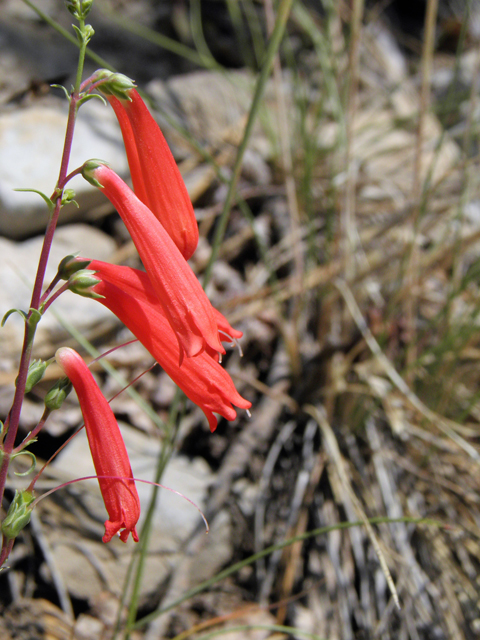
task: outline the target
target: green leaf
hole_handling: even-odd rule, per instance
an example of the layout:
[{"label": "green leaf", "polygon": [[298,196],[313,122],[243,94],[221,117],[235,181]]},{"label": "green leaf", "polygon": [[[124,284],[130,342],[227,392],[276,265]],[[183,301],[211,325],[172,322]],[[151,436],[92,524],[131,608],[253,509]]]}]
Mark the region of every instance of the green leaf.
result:
[{"label": "green leaf", "polygon": [[79,99],[77,104],[78,106],[79,107],[90,99],[97,98],[107,107],[107,103],[104,97],[98,94],[88,94]]},{"label": "green leaf", "polygon": [[[29,474],[35,469],[36,465],[36,457],[32,452],[28,451],[22,451],[12,455],[12,460],[19,456],[26,456],[30,458],[31,462],[30,467],[26,471],[22,472],[14,472],[16,476],[23,477]],[[36,437],[35,439],[29,441],[29,445],[36,441]]]},{"label": "green leaf", "polygon": [[8,317],[14,313],[18,313],[21,315],[25,322],[27,321],[27,313],[22,310],[15,308],[13,308],[6,312],[6,313],[3,317],[2,321],[1,322],[1,327],[3,327],[7,321]]},{"label": "green leaf", "polygon": [[71,98],[71,96],[67,89],[62,85],[56,84],[51,84],[50,86],[53,88],[58,88],[64,91],[66,97],[69,102],[70,102]]},{"label": "green leaf", "polygon": [[74,25],[72,25],[72,27],[74,30],[76,34],[78,42],[81,44],[79,45],[83,44],[84,38],[84,36],[81,30],[78,26]]},{"label": "green leaf", "polygon": [[40,195],[47,205],[50,211],[52,211],[55,207],[55,203],[47,196],[42,192],[38,190],[31,188],[15,188],[14,191],[21,192],[31,192]]}]

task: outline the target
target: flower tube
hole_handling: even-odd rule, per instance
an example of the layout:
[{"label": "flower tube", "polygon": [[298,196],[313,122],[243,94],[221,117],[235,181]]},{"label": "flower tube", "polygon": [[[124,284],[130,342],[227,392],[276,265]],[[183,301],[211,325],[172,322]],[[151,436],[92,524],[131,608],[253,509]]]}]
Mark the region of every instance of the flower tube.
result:
[{"label": "flower tube", "polygon": [[56,351],[56,361],[70,380],[77,394],[84,420],[88,440],[100,488],[109,517],[105,522],[105,534],[102,539],[105,543],[110,541],[115,534],[121,530],[120,539],[125,542],[131,532],[134,542],[138,541],[136,525],[140,515],[140,503],[133,476],[127,451],[118,425],[110,406],[97,385],[88,367],[78,353],[70,348],[64,347]]},{"label": "flower tube", "polygon": [[[164,227],[184,257],[188,259],[193,255],[198,243],[198,228],[193,207],[185,184],[161,130],[135,88],[125,92],[126,98],[121,100],[112,95],[106,95],[118,119],[124,141],[135,193],[151,210]],[[101,84],[98,89],[102,91]]]},{"label": "flower tube", "polygon": [[[102,281],[94,287],[94,292],[104,297],[97,300],[111,310],[132,332],[188,397],[203,410],[207,418],[212,432],[217,428],[216,412],[228,420],[235,420],[236,412],[232,405],[248,410],[252,405],[238,393],[231,378],[218,362],[205,351],[193,358],[187,358],[179,366],[179,347],[174,333],[156,296],[154,289],[145,273],[138,270],[92,260],[89,266]],[[234,337],[239,337],[240,332],[234,330],[220,313],[228,333]]]},{"label": "flower tube", "polygon": [[216,315],[211,304],[192,270],[162,225],[119,176],[107,166],[91,161],[85,165],[83,174],[86,179],[99,186],[118,211],[128,230],[136,247],[167,318],[176,335],[180,346],[179,357],[181,363],[184,353],[189,357],[196,356],[207,348],[220,353],[226,353],[219,339]]}]

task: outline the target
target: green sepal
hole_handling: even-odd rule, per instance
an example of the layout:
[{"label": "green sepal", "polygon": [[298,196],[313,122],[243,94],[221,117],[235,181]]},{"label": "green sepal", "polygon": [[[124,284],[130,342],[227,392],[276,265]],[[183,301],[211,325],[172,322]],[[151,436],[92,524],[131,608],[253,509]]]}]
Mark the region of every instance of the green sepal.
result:
[{"label": "green sepal", "polygon": [[95,83],[98,83],[97,90],[106,95],[112,95],[118,98],[118,99],[131,101],[131,97],[127,93],[136,86],[133,80],[126,75],[110,71],[106,69],[100,69],[95,74]]},{"label": "green sepal", "polygon": [[56,382],[46,395],[44,400],[46,408],[52,410],[56,410],[60,408],[72,389],[72,384],[68,378],[62,378]]},{"label": "green sepal", "polygon": [[[12,460],[19,456],[25,456],[30,457],[31,461],[31,465],[26,471],[22,472],[14,472],[15,476],[23,477],[28,475],[33,472],[36,467],[36,463],[37,463],[35,455],[29,451],[20,451],[20,452],[13,454],[11,457]],[[30,445],[38,439],[34,438],[27,443]]]},{"label": "green sepal", "polygon": [[44,200],[48,207],[50,211],[53,211],[55,207],[55,203],[47,196],[42,192],[38,190],[31,188],[15,188],[14,191],[21,192],[30,192],[35,193],[42,197],[43,201]]},{"label": "green sepal", "polygon": [[72,274],[68,281],[68,289],[74,293],[86,297],[96,299],[103,298],[105,297],[93,291],[92,288],[101,282],[100,278],[95,276],[95,270],[83,269]]},{"label": "green sepal", "polygon": [[90,159],[83,164],[82,171],[82,175],[86,181],[98,188],[103,188],[103,186],[93,175],[93,173],[99,166],[104,165],[108,166],[108,163],[102,160],[98,159]]},{"label": "green sepal", "polygon": [[1,327],[5,327],[4,326],[8,318],[14,313],[16,313],[20,314],[25,322],[27,321],[27,313],[22,310],[15,308],[11,308],[13,309],[8,310],[3,317],[1,323]]},{"label": "green sepal", "polygon": [[31,505],[34,500],[34,494],[26,490],[20,491],[17,490],[10,506],[7,514],[1,525],[1,530],[4,537],[9,540],[16,538],[20,532],[30,521],[32,510]]},{"label": "green sepal", "polygon": [[67,280],[75,273],[82,270],[87,268],[92,260],[77,260],[78,254],[70,254],[61,260],[59,264],[57,273],[59,278],[63,280]]},{"label": "green sepal", "polygon": [[45,373],[47,367],[47,363],[39,359],[40,360],[34,360],[30,363],[28,371],[25,389],[25,393],[29,393],[36,384],[41,381]]}]

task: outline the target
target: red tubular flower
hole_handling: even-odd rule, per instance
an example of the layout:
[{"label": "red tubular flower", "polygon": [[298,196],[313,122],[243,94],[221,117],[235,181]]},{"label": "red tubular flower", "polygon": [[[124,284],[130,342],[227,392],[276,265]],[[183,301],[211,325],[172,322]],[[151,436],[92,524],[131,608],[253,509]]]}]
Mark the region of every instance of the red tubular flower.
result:
[{"label": "red tubular flower", "polygon": [[[128,117],[121,101],[114,96],[107,96],[110,103],[117,117],[121,129],[134,190],[138,198],[154,212],[151,206],[143,177],[141,165],[136,145],[134,134]],[[196,231],[198,237],[198,228],[195,222]],[[159,215],[155,216],[160,219]]]},{"label": "red tubular flower", "polygon": [[162,225],[119,176],[105,165],[99,165],[87,172],[86,177],[98,181],[107,197],[115,207],[122,218],[130,234],[142,260],[154,289],[180,345],[179,358],[182,362],[184,351],[188,357],[196,356],[207,348],[220,353],[226,353],[219,339],[215,312],[193,271],[188,264]]},{"label": "red tubular flower", "polygon": [[198,228],[193,207],[182,177],[159,126],[155,121],[141,97],[134,88],[126,92],[129,99],[122,100],[110,95],[106,96],[115,112],[121,128],[135,192],[141,201],[147,205],[164,227],[184,257],[188,259],[193,255],[198,243]]},{"label": "red tubular flower", "polygon": [[[231,378],[218,362],[205,351],[194,358],[187,358],[179,366],[179,348],[173,331],[165,316],[164,309],[158,302],[155,291],[146,273],[132,268],[113,265],[95,260],[88,265],[102,281],[94,287],[95,292],[103,296],[98,300],[113,312],[134,334],[173,380],[195,404],[202,408],[207,418],[212,432],[216,429],[217,420],[213,412],[220,414],[228,420],[233,420],[236,416],[236,412],[232,405],[248,410],[252,405],[238,393]],[[241,332],[235,331],[221,314],[217,312],[223,331],[234,337],[240,337]]]},{"label": "red tubular flower", "polygon": [[70,380],[77,394],[85,423],[85,427],[94,464],[100,487],[109,518],[105,523],[105,534],[102,542],[109,542],[114,535],[122,529],[120,539],[125,542],[131,532],[134,542],[138,541],[136,525],[140,515],[140,503],[134,480],[132,472],[126,448],[119,428],[111,408],[101,392],[87,366],[79,354],[72,349],[64,347],[56,351],[56,361]]}]

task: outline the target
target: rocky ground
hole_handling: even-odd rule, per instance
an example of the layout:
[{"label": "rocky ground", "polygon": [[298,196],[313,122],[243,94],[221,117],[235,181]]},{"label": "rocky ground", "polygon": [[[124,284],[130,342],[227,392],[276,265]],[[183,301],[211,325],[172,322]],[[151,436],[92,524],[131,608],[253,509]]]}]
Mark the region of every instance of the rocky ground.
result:
[{"label": "rocky ground", "polygon": [[[379,3],[368,3],[358,45],[358,69],[352,57],[351,16],[346,7],[312,2],[294,6],[278,69],[267,86],[260,114],[245,155],[236,199],[208,290],[211,300],[243,332],[242,351],[231,351],[224,362],[242,395],[253,402],[251,419],[241,410],[233,424],[222,421],[211,435],[201,410],[180,400],[173,444],[168,444],[164,427],[176,398],[174,385],[157,366],[111,404],[120,422],[136,476],[151,480],[164,457],[170,458],[161,481],[193,500],[208,518],[211,530],[207,537],[195,508],[178,497],[163,491],[155,511],[138,601],[136,639],[200,637],[222,629],[239,638],[306,637],[337,639],[471,639],[480,635],[479,377],[478,275],[480,231],[478,45],[475,10],[467,21],[461,2],[456,14],[440,3],[432,67],[425,72],[423,17],[395,2],[385,13]],[[97,33],[91,49],[121,71],[134,77],[150,98],[180,166],[196,209],[201,238],[191,266],[203,274],[258,77],[266,29],[263,5],[241,2],[240,22],[227,2],[205,2],[188,7],[183,2],[96,2],[90,19]],[[66,101],[50,84],[70,84],[75,67],[75,48],[20,0],[2,3],[0,29],[0,311],[27,305],[46,217],[42,199],[13,187],[53,190],[64,136]],[[80,483],[41,501],[1,577],[3,612],[0,628],[2,638],[101,640],[113,637],[119,615],[124,628],[129,598],[121,599],[134,545],[101,544],[104,507],[94,484]],[[52,253],[52,276],[61,257],[72,252],[138,267],[138,256],[115,212],[93,188],[79,180],[75,184],[79,208],[66,207]],[[128,332],[96,302],[64,295],[40,325],[35,354],[49,358],[61,344],[70,344],[93,356],[129,339]],[[98,156],[127,178],[128,169],[114,115],[94,100],[81,110],[71,167]],[[107,358],[115,373],[97,367],[96,375],[108,398],[152,364],[149,355],[135,342]],[[49,465],[38,488],[45,489],[92,472],[86,440],[80,435]],[[5,416],[12,398],[22,327],[12,316],[0,332],[0,408]],[[80,412],[73,397],[48,422],[33,452],[46,460],[80,424]],[[42,416],[42,397],[60,371],[49,367],[47,381],[27,396],[21,426],[26,433]],[[216,582],[214,576],[265,548],[322,527],[335,527],[246,563]],[[38,0],[34,4],[66,30],[71,20],[60,1]],[[376,518],[428,518],[436,523],[367,524]],[[171,41],[154,42],[159,34],[181,43],[191,53],[173,54]],[[144,484],[139,489],[145,515],[152,491]],[[361,522],[345,531],[335,524]]]}]

